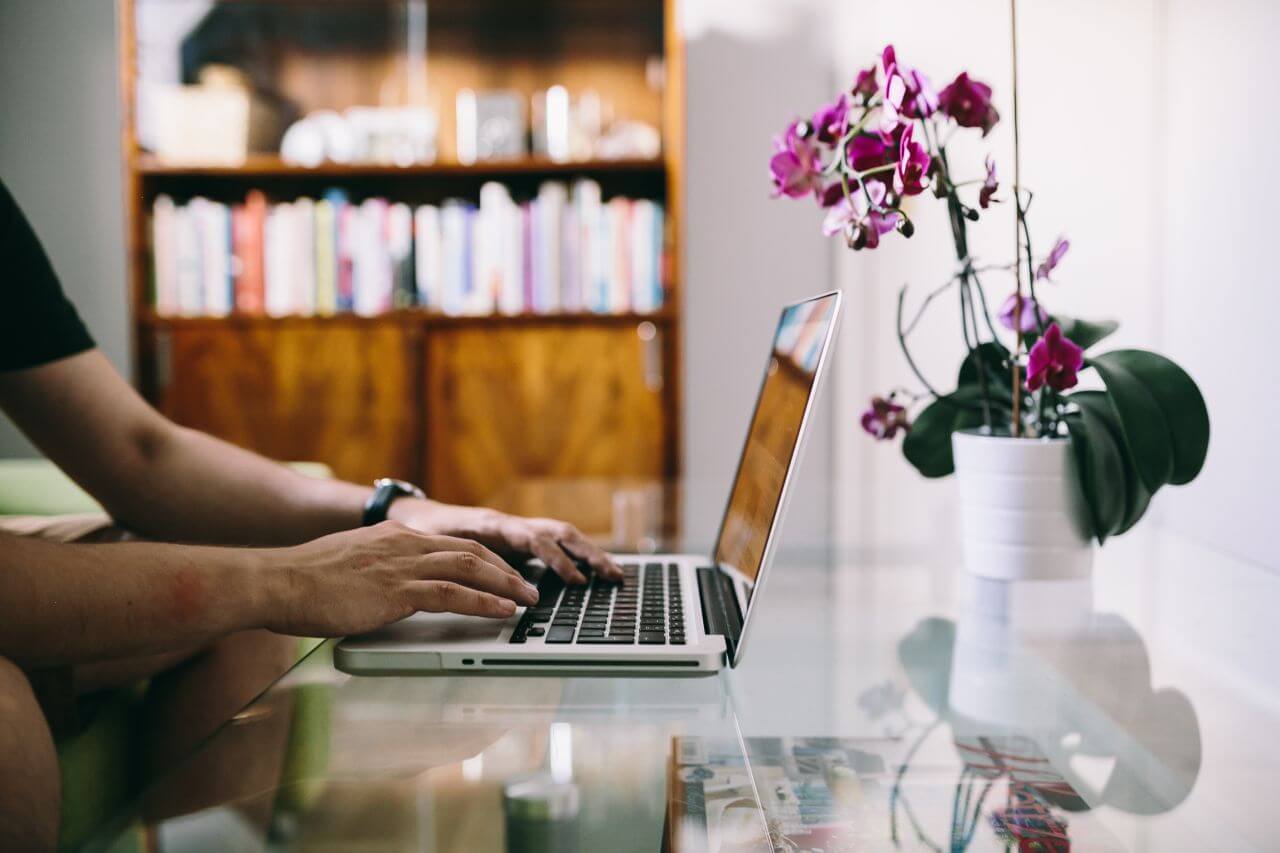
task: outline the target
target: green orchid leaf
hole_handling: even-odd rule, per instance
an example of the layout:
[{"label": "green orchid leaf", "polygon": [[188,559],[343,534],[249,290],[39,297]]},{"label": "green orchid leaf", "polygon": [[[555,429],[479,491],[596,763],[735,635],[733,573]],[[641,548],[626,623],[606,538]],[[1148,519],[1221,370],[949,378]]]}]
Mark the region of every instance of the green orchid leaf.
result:
[{"label": "green orchid leaf", "polygon": [[1122,363],[1117,363],[1109,353],[1094,359],[1086,360],[1086,366],[1094,367],[1101,377],[1122,425],[1125,445],[1144,484],[1152,493],[1169,482],[1173,471],[1173,446],[1165,415],[1143,378],[1136,375]]},{"label": "green orchid leaf", "polygon": [[1079,474],[1082,489],[1089,512],[1094,534],[1100,545],[1123,524],[1125,509],[1125,471],[1120,448],[1105,423],[1089,408],[1081,407],[1081,411],[1066,416],[1065,420]]},{"label": "green orchid leaf", "polygon": [[980,391],[975,385],[960,386],[954,393],[937,399],[926,407],[915,419],[903,443],[903,452],[908,461],[925,477],[936,478],[950,475],[955,469],[950,435],[957,430],[977,427],[983,424]]},{"label": "green orchid leaf", "polygon": [[1058,323],[1064,336],[1068,338],[1082,348],[1086,350],[1112,334],[1119,328],[1119,323],[1112,320],[1096,321],[1090,321],[1064,316],[1053,316],[1052,321]]},{"label": "green orchid leaf", "polygon": [[1010,383],[1011,370],[1009,366],[1010,352],[996,340],[981,344],[966,356],[959,371],[958,386],[963,387],[970,385],[979,386],[979,363],[984,368],[989,390],[993,392],[993,396],[1004,401],[1002,405],[1009,408],[1012,395]]},{"label": "green orchid leaf", "polygon": [[[1101,428],[1106,430],[1114,447],[1119,455],[1123,470],[1120,478],[1115,481],[1116,491],[1123,497],[1123,511],[1118,525],[1113,525],[1110,534],[1119,535],[1130,529],[1144,514],[1149,504],[1152,494],[1145,486],[1138,475],[1132,459],[1125,448],[1122,427],[1115,409],[1107,395],[1100,391],[1083,391],[1070,395],[1067,399],[1081,408],[1081,414],[1075,423],[1081,423],[1086,431],[1092,433]],[[1100,506],[1108,500],[1104,497],[1101,503],[1086,488],[1086,497],[1091,507]],[[1069,432],[1074,429],[1073,421],[1068,421]],[[1075,433],[1072,434],[1074,450]],[[1078,463],[1081,458],[1077,449]]]},{"label": "green orchid leaf", "polygon": [[1210,430],[1209,416],[1202,394],[1193,380],[1182,368],[1163,356],[1141,350],[1118,350],[1090,359],[1088,363],[1097,370],[1107,388],[1124,429],[1125,439],[1144,484],[1152,493],[1165,483],[1184,484],[1194,479],[1202,469],[1207,453]]}]

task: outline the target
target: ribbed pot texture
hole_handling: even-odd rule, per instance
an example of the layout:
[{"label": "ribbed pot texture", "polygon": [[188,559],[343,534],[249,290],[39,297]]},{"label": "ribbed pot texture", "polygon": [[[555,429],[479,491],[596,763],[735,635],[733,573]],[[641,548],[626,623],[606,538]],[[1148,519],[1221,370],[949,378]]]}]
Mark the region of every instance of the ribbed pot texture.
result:
[{"label": "ribbed pot texture", "polygon": [[1064,438],[1030,439],[983,435],[970,430],[953,433],[953,451],[960,492],[964,564],[970,574],[1005,580],[1067,578],[1087,576],[1092,569],[1093,547],[1087,513],[1069,440]]}]

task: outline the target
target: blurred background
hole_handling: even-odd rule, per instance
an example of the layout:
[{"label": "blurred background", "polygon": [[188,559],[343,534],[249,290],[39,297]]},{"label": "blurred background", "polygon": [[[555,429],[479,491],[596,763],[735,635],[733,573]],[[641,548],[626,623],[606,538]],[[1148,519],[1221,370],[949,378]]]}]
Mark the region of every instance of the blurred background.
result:
[{"label": "blurred background", "polygon": [[[63,282],[105,353],[169,416],[280,458],[321,460],[347,479],[405,476],[440,498],[562,514],[604,532],[679,533],[691,549],[713,540],[780,303],[839,287],[847,304],[835,368],[817,411],[782,547],[905,551],[949,547],[955,515],[953,483],[923,481],[890,446],[869,441],[856,422],[868,399],[910,379],[892,333],[897,289],[908,283],[909,303],[950,276],[954,264],[942,208],[923,195],[912,211],[918,235],[857,254],[821,237],[817,208],[771,197],[767,166],[773,134],[846,88],[887,42],[941,87],[963,69],[994,87],[1002,120],[986,139],[973,134],[955,156],[978,172],[987,153],[1012,177],[1010,25],[1007,3],[678,0],[487,2],[104,0],[73,4],[10,0],[0,5],[0,174],[31,219]],[[1207,468],[1193,487],[1162,491],[1152,508],[1157,522],[1280,572],[1280,553],[1270,529],[1280,455],[1269,428],[1280,420],[1280,394],[1268,358],[1279,299],[1269,230],[1280,174],[1266,147],[1275,132],[1280,8],[1263,0],[1086,0],[1070,4],[1028,0],[1019,6],[1022,177],[1037,195],[1029,217],[1039,253],[1064,234],[1073,245],[1043,297],[1055,310],[1123,322],[1114,344],[1159,350],[1186,367],[1204,390],[1214,425]],[[939,307],[915,336],[925,374],[949,377],[960,355],[949,306]],[[977,252],[995,263],[1012,255],[1013,211],[1005,204],[975,226]],[[37,455],[7,421],[0,420],[0,458]],[[592,278],[576,264],[604,263]]]}]

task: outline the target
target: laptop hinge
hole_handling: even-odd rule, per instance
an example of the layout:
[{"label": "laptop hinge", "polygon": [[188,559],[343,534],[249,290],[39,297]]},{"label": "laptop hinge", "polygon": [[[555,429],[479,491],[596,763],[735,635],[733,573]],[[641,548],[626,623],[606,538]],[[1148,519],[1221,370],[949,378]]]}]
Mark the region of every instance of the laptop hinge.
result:
[{"label": "laptop hinge", "polygon": [[726,644],[727,660],[732,663],[741,634],[742,617],[734,591],[732,579],[726,574],[713,567],[700,567],[696,569],[705,633],[723,635]]}]

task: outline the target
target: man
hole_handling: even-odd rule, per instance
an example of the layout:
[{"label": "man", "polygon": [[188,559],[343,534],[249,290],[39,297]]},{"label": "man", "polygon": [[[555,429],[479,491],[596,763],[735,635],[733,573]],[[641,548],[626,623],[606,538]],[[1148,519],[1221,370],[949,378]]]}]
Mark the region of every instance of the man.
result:
[{"label": "man", "polygon": [[[57,843],[58,771],[49,719],[66,711],[67,698],[169,672],[165,694],[175,713],[209,717],[186,731],[188,742],[206,734],[284,665],[275,635],[330,637],[368,631],[418,611],[448,611],[500,619],[537,600],[537,591],[493,551],[535,555],[572,583],[585,581],[571,554],[607,576],[621,576],[611,559],[568,524],[434,502],[391,484],[372,495],[369,487],[305,477],[266,459],[168,421],[142,400],[98,350],[63,291],[40,244],[7,189],[0,182],[0,406],[46,455],[101,503],[124,536],[105,519],[43,522],[27,519],[0,521],[0,769],[0,849],[46,849]],[[217,680],[216,672],[236,683],[221,703],[193,702],[190,691]],[[250,665],[229,666],[219,661],[245,647]]]}]

